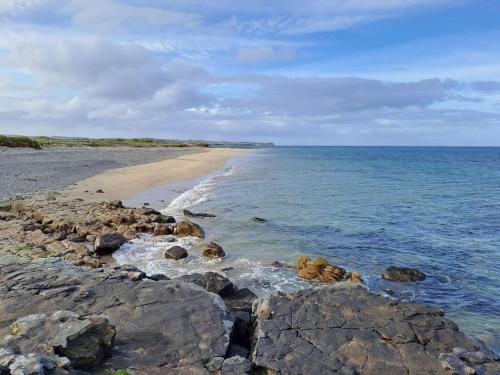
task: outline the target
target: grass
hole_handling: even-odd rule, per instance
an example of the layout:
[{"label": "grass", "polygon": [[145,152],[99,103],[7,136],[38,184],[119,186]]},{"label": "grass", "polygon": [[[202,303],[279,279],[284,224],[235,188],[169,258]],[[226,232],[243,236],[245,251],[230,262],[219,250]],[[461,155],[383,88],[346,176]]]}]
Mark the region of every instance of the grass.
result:
[{"label": "grass", "polygon": [[207,142],[197,141],[188,141],[166,140],[146,138],[99,138],[95,139],[87,138],[65,138],[40,136],[32,138],[43,147],[60,146],[65,146],[69,147],[76,146],[103,147],[121,146],[136,147],[208,147]]},{"label": "grass", "polygon": [[20,147],[39,149],[41,148],[41,145],[35,140],[31,138],[23,136],[10,136],[0,135],[0,146],[15,148]]},{"label": "grass", "polygon": [[16,250],[17,252],[24,251],[29,251],[33,250],[33,246],[32,246],[28,244],[21,244],[17,246]]}]

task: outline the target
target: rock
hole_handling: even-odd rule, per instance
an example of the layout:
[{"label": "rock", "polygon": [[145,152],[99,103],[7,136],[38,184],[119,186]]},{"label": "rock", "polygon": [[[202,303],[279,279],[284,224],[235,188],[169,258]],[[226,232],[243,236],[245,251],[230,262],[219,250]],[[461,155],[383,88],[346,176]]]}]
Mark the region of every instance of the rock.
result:
[{"label": "rock", "polygon": [[83,242],[84,240],[80,235],[76,234],[69,234],[68,236],[67,234],[66,240],[73,242]]},{"label": "rock", "polygon": [[252,222],[257,223],[263,223],[267,222],[267,220],[263,218],[259,217],[252,217]]},{"label": "rock", "polygon": [[173,243],[171,242],[176,242],[176,238],[173,236],[169,236],[165,238],[165,241],[168,242]]},{"label": "rock", "polygon": [[154,228],[153,235],[156,236],[172,234],[170,229],[167,225],[157,224]]},{"label": "rock", "polygon": [[176,234],[179,236],[193,236],[201,238],[205,238],[205,234],[203,229],[197,224],[189,221],[184,221],[177,223],[176,230]]},{"label": "rock", "polygon": [[194,213],[186,209],[185,209],[182,211],[184,216],[188,217],[199,218],[212,218],[216,217],[216,215],[205,213]]},{"label": "rock", "polygon": [[220,370],[224,361],[224,358],[222,357],[216,357],[214,358],[208,362],[206,366],[209,371],[215,372],[218,370]]},{"label": "rock", "polygon": [[231,296],[234,292],[234,288],[233,284],[229,279],[218,273],[209,271],[204,274],[196,273],[187,275],[183,275],[179,277],[175,278],[175,280],[182,280],[186,282],[190,282],[198,285],[206,290],[210,292],[215,293],[223,297]]},{"label": "rock", "polygon": [[421,281],[425,280],[426,276],[423,272],[413,268],[390,266],[382,273],[382,277],[386,280],[393,281],[406,282],[410,282]]},{"label": "rock", "polygon": [[242,311],[251,312],[253,303],[257,299],[257,295],[248,288],[238,288],[234,287],[234,290],[232,294],[224,299],[227,307],[231,310],[235,310]]},{"label": "rock", "polygon": [[172,216],[168,216],[160,214],[161,215],[151,215],[152,219],[152,222],[158,223],[171,224],[175,223],[176,221],[174,217]]},{"label": "rock", "polygon": [[471,375],[476,374],[476,370],[462,362],[458,356],[453,354],[447,353],[440,353],[439,357],[442,367],[446,369],[451,371],[455,375]]},{"label": "rock", "polygon": [[358,284],[362,283],[362,279],[360,274],[357,272],[352,272],[350,275],[350,280],[354,283]]},{"label": "rock", "polygon": [[273,294],[260,299],[254,304],[253,317],[255,321],[251,357],[254,364],[283,374],[319,374],[342,373],[372,375],[385,374],[417,375],[426,374],[447,375],[451,374],[441,366],[440,353],[451,352],[454,347],[460,346],[471,352],[483,351],[482,345],[464,335],[454,323],[444,318],[442,310],[428,306],[395,301],[371,293],[361,287],[346,283],[344,287],[326,287],[299,291],[288,295]]},{"label": "rock", "polygon": [[308,262],[312,261],[311,260],[311,258],[307,256],[298,256],[296,262],[296,269],[299,271],[307,266]]},{"label": "rock", "polygon": [[128,228],[127,230],[122,233],[123,237],[128,241],[130,241],[136,238],[137,238],[138,235],[136,231],[132,228]]},{"label": "rock", "polygon": [[58,231],[60,232],[56,232],[53,234],[53,238],[57,241],[61,241],[65,239],[66,239],[67,235],[68,234],[64,231]]},{"label": "rock", "polygon": [[170,280],[170,278],[163,274],[153,274],[146,277],[148,278],[155,281],[166,280]]},{"label": "rock", "polygon": [[112,208],[116,209],[119,208],[123,208],[123,204],[121,200],[115,200],[108,202],[107,206],[108,208]]},{"label": "rock", "polygon": [[95,191],[97,192],[95,193],[103,193],[105,192],[101,189],[99,189]]},{"label": "rock", "polygon": [[164,256],[168,259],[179,260],[187,257],[188,255],[187,251],[183,248],[179,246],[174,246],[166,250]]},{"label": "rock", "polygon": [[[68,310],[85,317],[96,316],[105,317],[117,330],[114,355],[103,363],[101,373],[107,373],[111,369],[133,368],[136,374],[152,374],[179,373],[174,370],[170,373],[166,368],[192,364],[204,364],[216,357],[225,357],[228,350],[232,321],[220,297],[206,291],[195,285],[176,280],[156,282],[148,279],[134,281],[122,277],[123,269],[103,268],[99,270],[74,266],[58,258],[48,258],[35,261],[26,261],[17,257],[5,256],[0,258],[0,337],[5,337],[10,331],[10,324],[22,316],[43,313],[49,316],[57,310]],[[48,337],[55,337],[59,334],[54,330]]]},{"label": "rock", "polygon": [[111,356],[116,331],[105,318],[97,317],[82,318],[77,314],[70,311],[60,310],[49,315],[42,313],[25,316],[17,319],[10,327],[11,335],[5,337],[1,345],[23,355],[30,354],[42,354],[48,356],[54,363],[58,363],[58,357],[67,357],[75,369],[89,369],[101,363],[103,359]]},{"label": "rock", "polygon": [[203,256],[204,256],[210,259],[221,258],[225,256],[225,253],[221,246],[213,242],[211,242],[203,252]]},{"label": "rock", "polygon": [[95,241],[95,245],[94,249],[97,254],[110,254],[119,249],[126,241],[124,237],[118,233],[114,232],[115,233],[104,234],[97,237]]},{"label": "rock", "polygon": [[239,356],[234,356],[225,360],[222,365],[221,370],[221,375],[241,375],[246,374],[250,371],[252,364],[249,359]]}]

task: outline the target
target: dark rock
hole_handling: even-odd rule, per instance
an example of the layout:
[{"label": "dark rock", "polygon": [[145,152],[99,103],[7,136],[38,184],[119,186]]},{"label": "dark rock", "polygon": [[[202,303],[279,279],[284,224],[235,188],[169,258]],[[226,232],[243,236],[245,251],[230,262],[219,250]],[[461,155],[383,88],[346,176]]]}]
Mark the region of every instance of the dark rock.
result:
[{"label": "dark rock", "polygon": [[201,238],[205,238],[205,233],[203,229],[197,224],[189,221],[183,221],[176,224],[176,234],[179,236],[193,236]]},{"label": "dark rock", "polygon": [[223,363],[221,369],[221,375],[240,375],[247,374],[251,369],[252,363],[246,358],[239,356],[234,356],[226,359]]},{"label": "dark rock", "polygon": [[185,209],[182,211],[184,216],[188,217],[199,218],[212,218],[216,217],[216,215],[205,213],[194,213],[186,209]]},{"label": "dark rock", "polygon": [[251,357],[254,364],[284,374],[319,374],[342,373],[371,375],[386,374],[416,375],[421,374],[450,374],[441,364],[440,353],[451,352],[454,347],[461,347],[470,352],[484,351],[484,345],[473,341],[459,331],[454,323],[444,318],[442,310],[428,306],[394,301],[371,293],[361,287],[325,287],[309,290],[303,290],[288,295],[280,294],[269,295],[259,300],[254,307],[253,316],[255,324]]},{"label": "dark rock", "polygon": [[390,266],[382,273],[382,277],[386,280],[393,281],[406,282],[410,282],[421,281],[425,280],[426,276],[423,272],[413,268],[402,267]]},{"label": "dark rock", "polygon": [[208,257],[206,258],[212,259],[221,258],[225,256],[225,253],[221,246],[213,242],[211,242],[203,252],[203,256]]},{"label": "dark rock", "polygon": [[240,310],[242,311],[251,312],[253,303],[257,299],[257,295],[248,288],[235,288],[233,294],[225,298],[225,302],[228,308],[232,310]]},{"label": "dark rock", "polygon": [[[108,373],[105,369],[134,368],[136,374],[177,374],[176,370],[169,372],[170,367],[177,367],[184,363],[186,367],[182,370],[185,374],[206,373],[200,366],[196,372],[190,372],[189,364],[204,364],[216,357],[224,357],[228,349],[232,321],[221,299],[197,286],[176,280],[156,282],[151,280],[133,281],[122,277],[123,269],[104,268],[100,270],[74,266],[58,258],[47,258],[29,262],[18,257],[5,256],[0,258],[0,337],[5,337],[10,331],[10,324],[20,317],[38,313],[51,314],[58,310],[70,310],[81,316],[99,316],[107,318],[108,322],[116,327],[115,349],[113,355],[102,364],[102,373]],[[57,332],[53,332],[49,337],[57,336]]]},{"label": "dark rock", "polygon": [[223,297],[227,297],[233,295],[234,291],[234,287],[232,283],[229,279],[218,273],[209,271],[204,274],[196,273],[187,275],[183,275],[174,279],[175,280],[180,280],[193,283],[201,287],[210,292],[215,293]]},{"label": "dark rock", "polygon": [[170,280],[170,278],[163,274],[153,274],[146,277],[148,278],[155,281],[166,280]]},{"label": "dark rock", "polygon": [[187,251],[183,248],[179,246],[174,246],[166,250],[164,256],[168,259],[179,260],[187,257],[188,255]]},{"label": "dark rock", "polygon": [[271,266],[277,268],[296,268],[292,265],[283,263],[279,261],[276,261],[272,262]]},{"label": "dark rock", "polygon": [[94,249],[97,254],[110,254],[117,250],[127,241],[121,234],[114,232],[115,233],[110,233],[99,236],[95,239],[95,245]]},{"label": "dark rock", "polygon": [[172,216],[161,215],[157,215],[153,220],[153,222],[160,223],[168,224],[172,224],[176,222],[175,218]]},{"label": "dark rock", "polygon": [[64,231],[58,231],[60,232],[56,232],[53,234],[53,238],[57,241],[62,241],[67,238],[67,233]]},{"label": "dark rock", "polygon": [[77,234],[70,234],[68,235],[67,235],[66,239],[71,242],[84,242],[84,238]]},{"label": "dark rock", "polygon": [[111,356],[116,331],[105,318],[97,317],[82,318],[73,312],[61,310],[49,315],[43,313],[30,315],[19,318],[10,326],[11,335],[5,337],[1,344],[16,353],[23,355],[33,353],[51,356],[55,363],[63,361],[61,357],[67,357],[74,368],[83,369],[88,369],[99,365],[103,359]]},{"label": "dark rock", "polygon": [[107,206],[109,207],[107,208],[115,208],[115,209],[119,208],[123,208],[123,204],[121,200],[114,200],[109,202],[108,202]]},{"label": "dark rock", "polygon": [[252,217],[252,222],[257,223],[263,223],[267,222],[267,220],[263,218],[259,217]]},{"label": "dark rock", "polygon": [[97,192],[95,193],[103,193],[105,192],[101,189],[99,189],[95,191]]},{"label": "dark rock", "polygon": [[169,237],[165,238],[165,241],[168,242],[173,243],[171,242],[176,242],[176,238],[173,236],[167,236]]}]

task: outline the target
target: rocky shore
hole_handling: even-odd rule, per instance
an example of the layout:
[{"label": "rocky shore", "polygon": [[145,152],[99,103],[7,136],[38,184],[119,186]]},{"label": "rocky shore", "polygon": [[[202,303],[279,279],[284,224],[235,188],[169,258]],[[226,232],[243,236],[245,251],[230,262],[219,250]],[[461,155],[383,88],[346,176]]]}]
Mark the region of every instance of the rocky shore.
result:
[{"label": "rocky shore", "polygon": [[[125,208],[120,201],[94,203],[78,200],[59,202],[56,196],[45,196],[30,200],[6,202],[0,205],[0,374],[257,374],[498,374],[500,370],[499,358],[480,342],[468,337],[437,308],[397,301],[370,293],[361,285],[362,275],[348,271],[321,258],[299,258],[296,266],[299,276],[311,280],[311,288],[286,295],[275,293],[258,298],[251,290],[239,288],[224,276],[214,272],[186,275],[172,279],[162,274],[148,275],[132,265],[116,265],[110,255],[124,243],[140,235],[163,236],[195,236],[204,242],[205,232],[201,226],[189,220],[179,221],[148,208]],[[412,281],[425,277],[413,270],[391,268],[385,276],[398,281]],[[225,252],[218,244],[208,242],[203,255],[209,259],[225,256]],[[165,256],[173,260],[183,257],[185,249],[165,248]],[[190,219],[210,216],[190,213]]]}]

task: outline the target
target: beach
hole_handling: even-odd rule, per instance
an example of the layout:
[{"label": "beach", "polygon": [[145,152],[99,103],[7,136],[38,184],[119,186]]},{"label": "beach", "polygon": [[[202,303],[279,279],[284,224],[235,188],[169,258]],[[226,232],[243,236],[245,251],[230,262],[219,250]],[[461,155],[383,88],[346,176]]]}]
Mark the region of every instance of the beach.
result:
[{"label": "beach", "polygon": [[[423,362],[427,373],[447,375],[461,371],[494,375],[500,368],[499,356],[476,337],[467,336],[475,330],[462,331],[440,308],[421,303],[421,296],[438,296],[445,287],[426,258],[399,260],[380,250],[369,256],[351,256],[361,248],[340,230],[334,230],[338,218],[373,220],[369,210],[381,211],[367,191],[374,186],[369,170],[363,171],[364,183],[360,184],[357,169],[334,164],[349,157],[349,165],[356,164],[361,155],[371,160],[373,150],[313,149],[276,148],[250,151],[237,149],[191,149],[166,159],[105,170],[69,185],[1,203],[0,210],[0,339],[0,363],[28,371],[33,366],[42,367],[46,373],[101,373],[105,371],[131,374],[339,374],[421,374]],[[342,207],[346,199],[363,202],[366,215],[356,217],[356,206]],[[330,202],[332,185],[340,196],[333,217]],[[341,170],[343,178],[332,179],[322,171]],[[150,191],[159,206],[144,204]],[[172,199],[157,200],[170,189],[174,189]],[[343,241],[332,253],[327,241]],[[386,184],[375,189],[383,202]],[[142,204],[123,204],[140,195]],[[377,241],[362,232],[359,241]],[[391,272],[392,264],[422,268],[397,268]],[[392,162],[395,156],[392,150],[385,157]],[[375,224],[360,224],[362,231]],[[496,342],[489,336],[484,336],[488,344]],[[39,347],[48,348],[42,353],[36,352]],[[408,289],[416,294],[408,299]],[[438,301],[427,297],[430,304]]]}]

